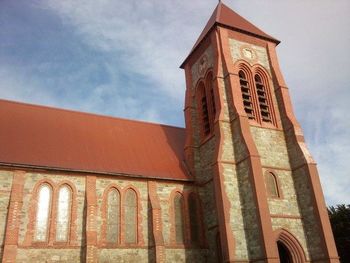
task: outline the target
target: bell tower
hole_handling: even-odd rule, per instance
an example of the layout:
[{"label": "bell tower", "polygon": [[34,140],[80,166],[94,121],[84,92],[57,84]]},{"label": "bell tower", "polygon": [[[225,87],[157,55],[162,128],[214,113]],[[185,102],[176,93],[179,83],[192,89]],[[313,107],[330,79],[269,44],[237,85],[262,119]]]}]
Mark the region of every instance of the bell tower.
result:
[{"label": "bell tower", "polygon": [[209,262],[339,262],[316,166],[305,144],[303,133],[294,115],[287,87],[280,70],[275,49],[279,41],[265,33],[220,2],[213,13],[190,53],[181,66],[185,70],[186,80],[185,116],[186,133],[185,157],[187,166],[195,179],[204,209],[203,215],[205,227],[205,234],[209,249]]}]

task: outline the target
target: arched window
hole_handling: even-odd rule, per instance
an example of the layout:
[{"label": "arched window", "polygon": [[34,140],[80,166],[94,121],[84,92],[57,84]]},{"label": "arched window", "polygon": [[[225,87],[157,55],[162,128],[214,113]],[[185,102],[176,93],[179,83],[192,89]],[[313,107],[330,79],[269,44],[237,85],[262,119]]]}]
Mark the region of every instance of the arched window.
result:
[{"label": "arched window", "polygon": [[206,83],[208,91],[209,91],[210,98],[211,120],[212,124],[214,123],[216,112],[215,98],[214,94],[213,83],[213,77],[212,73],[209,73],[207,77]]},{"label": "arched window", "polygon": [[271,113],[268,98],[267,99],[266,87],[265,87],[261,77],[257,73],[254,78],[255,80],[256,91],[257,93],[258,98],[258,102],[260,110],[262,121],[267,122],[272,122]]},{"label": "arched window", "polygon": [[265,174],[266,184],[266,185],[268,196],[276,198],[280,197],[280,194],[278,190],[278,186],[276,177],[273,173],[269,172]]},{"label": "arched window", "polygon": [[196,198],[195,194],[191,193],[189,196],[188,202],[189,216],[190,222],[190,226],[191,242],[194,244],[198,244],[200,240],[200,220],[198,216],[199,209],[198,208],[197,198]]},{"label": "arched window", "polygon": [[66,184],[59,189],[59,191],[57,208],[56,229],[56,241],[66,242],[68,241],[69,233],[69,228],[71,212],[71,206],[72,192],[70,188]]},{"label": "arched window", "polygon": [[174,214],[175,234],[175,242],[178,244],[183,244],[184,242],[184,223],[183,218],[184,220],[183,213],[183,197],[181,194],[177,193],[175,196],[174,201]]},{"label": "arched window", "polygon": [[125,199],[125,243],[132,244],[137,243],[137,196],[134,190],[130,189],[129,188],[126,192]]},{"label": "arched window", "polygon": [[36,215],[35,228],[35,232],[34,237],[35,241],[45,242],[48,238],[49,220],[51,207],[52,191],[49,185],[45,184],[43,184],[39,189],[38,193],[37,206]]},{"label": "arched window", "polygon": [[119,191],[114,188],[108,193],[107,204],[107,229],[106,238],[108,243],[112,243],[114,244],[119,243],[120,229],[120,196]]},{"label": "arched window", "polygon": [[199,85],[199,108],[201,117],[201,121],[203,134],[205,136],[209,135],[211,130],[209,119],[208,102],[208,100],[207,99],[205,87],[203,82],[202,81]]},{"label": "arched window", "polygon": [[249,83],[245,74],[241,69],[239,72],[239,77],[241,90],[243,102],[244,109],[249,119],[254,119],[256,118],[255,115],[252,97],[252,93],[250,88]]}]

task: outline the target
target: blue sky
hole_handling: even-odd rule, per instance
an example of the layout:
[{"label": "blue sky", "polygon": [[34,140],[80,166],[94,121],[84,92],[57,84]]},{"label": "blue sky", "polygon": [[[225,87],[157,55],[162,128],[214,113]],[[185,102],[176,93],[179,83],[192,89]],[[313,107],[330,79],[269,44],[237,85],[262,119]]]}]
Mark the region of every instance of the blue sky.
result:
[{"label": "blue sky", "polygon": [[[183,127],[184,75],[179,66],[190,50],[216,5],[216,0],[172,1],[146,0],[141,1],[101,0],[74,1],[70,0],[1,0],[0,8],[0,98],[128,118],[164,123]],[[278,47],[280,64],[291,93],[295,111],[304,131],[309,148],[318,164],[327,204],[350,203],[350,118],[346,115],[350,97],[348,79],[350,72],[350,15],[350,0],[286,0],[282,1],[274,0],[225,0],[226,4],[269,34],[283,41]]]}]

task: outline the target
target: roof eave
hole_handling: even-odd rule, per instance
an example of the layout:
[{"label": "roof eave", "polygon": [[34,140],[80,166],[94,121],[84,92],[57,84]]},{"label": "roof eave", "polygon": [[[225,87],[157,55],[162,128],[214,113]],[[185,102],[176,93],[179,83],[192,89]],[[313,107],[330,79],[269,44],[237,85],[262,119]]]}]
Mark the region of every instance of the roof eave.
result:
[{"label": "roof eave", "polygon": [[21,169],[38,170],[42,170],[56,172],[62,172],[88,174],[92,174],[106,176],[116,176],[132,178],[139,179],[151,180],[172,181],[193,182],[194,181],[190,176],[186,179],[182,178],[177,178],[162,176],[164,177],[148,175],[133,174],[118,172],[97,171],[78,169],[69,168],[55,167],[39,165],[27,164],[12,163],[6,162],[0,162],[0,167],[4,167]]}]

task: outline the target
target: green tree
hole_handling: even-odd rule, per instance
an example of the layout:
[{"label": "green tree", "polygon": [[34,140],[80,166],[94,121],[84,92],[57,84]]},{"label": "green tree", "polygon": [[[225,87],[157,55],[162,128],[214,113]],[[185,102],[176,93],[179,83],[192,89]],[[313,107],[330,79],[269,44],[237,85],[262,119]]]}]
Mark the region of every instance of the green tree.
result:
[{"label": "green tree", "polygon": [[335,207],[331,205],[328,209],[328,212],[336,244],[341,263],[346,263],[350,262],[350,205],[340,204]]}]

